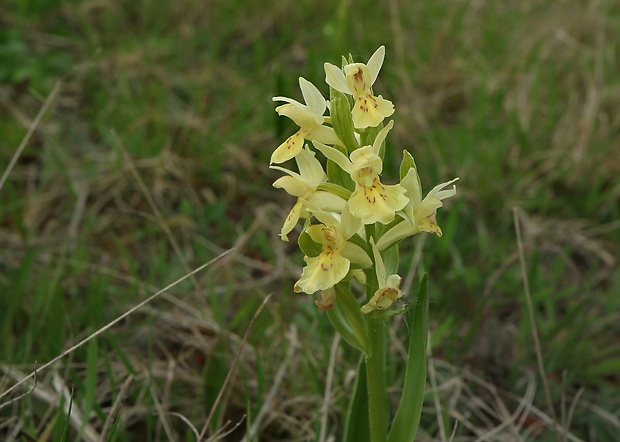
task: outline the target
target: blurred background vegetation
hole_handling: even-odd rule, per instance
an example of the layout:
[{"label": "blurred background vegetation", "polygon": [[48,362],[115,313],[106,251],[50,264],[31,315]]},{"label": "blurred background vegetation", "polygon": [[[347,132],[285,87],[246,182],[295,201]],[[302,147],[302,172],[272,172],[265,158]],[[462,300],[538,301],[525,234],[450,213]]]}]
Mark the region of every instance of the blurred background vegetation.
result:
[{"label": "blurred background vegetation", "polygon": [[[293,201],[270,185],[279,175],[267,167],[273,149],[295,129],[291,121],[276,116],[272,95],[300,98],[297,80],[302,75],[328,94],[322,65],[351,52],[357,61],[365,61],[380,44],[387,45],[386,61],[374,90],[396,103],[396,125],[388,141],[386,180],[395,179],[403,147],[414,154],[425,189],[459,175],[458,193],[438,214],[444,237],[418,236],[403,245],[401,269],[413,303],[420,273],[430,272],[433,361],[419,441],[446,440],[457,424],[453,440],[561,440],[616,441],[620,430],[620,124],[620,8],[616,0],[561,0],[309,1],[4,0],[0,6],[0,174],[5,172],[30,127],[35,130],[0,190],[0,394],[31,371],[163,287],[233,246],[235,252],[173,289],[37,376],[36,390],[0,410],[0,437],[4,440],[59,440],[68,425],[68,440],[195,440],[221,389],[224,393],[210,424],[211,434],[236,428],[220,440],[304,441],[339,440],[357,355],[343,343],[333,347],[334,330],[309,297],[291,292],[304,261],[294,242],[284,243],[276,236]],[[523,231],[526,265],[546,374],[538,374],[512,215],[516,206]],[[407,322],[395,318],[389,386],[400,389]],[[274,294],[254,324],[245,347],[241,338],[266,295]],[[227,389],[222,385],[236,355],[240,362]],[[50,106],[38,125],[32,122],[48,97]],[[549,384],[554,411],[544,401],[543,383]],[[33,388],[28,383],[1,403]],[[65,418],[71,392],[73,421]],[[562,436],[553,421],[568,429]]]}]

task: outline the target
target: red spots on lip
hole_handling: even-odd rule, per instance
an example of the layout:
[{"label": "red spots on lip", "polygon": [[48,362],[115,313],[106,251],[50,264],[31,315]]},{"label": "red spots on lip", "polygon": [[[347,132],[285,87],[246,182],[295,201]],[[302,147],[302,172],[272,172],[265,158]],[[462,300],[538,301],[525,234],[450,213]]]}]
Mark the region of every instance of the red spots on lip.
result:
[{"label": "red spots on lip", "polygon": [[321,270],[325,271],[329,271],[330,270],[334,267],[333,260],[334,256],[334,252],[330,250],[330,252],[325,253],[325,259],[321,262],[320,266]]},{"label": "red spots on lip", "polygon": [[289,137],[286,141],[286,149],[289,150],[293,147],[295,143],[295,139],[300,135],[300,132],[297,132]]},{"label": "red spots on lip", "polygon": [[[369,107],[371,105],[374,109],[378,109],[378,104],[375,97],[369,94],[367,96],[363,97],[359,97],[357,98],[359,109],[367,113],[369,112]],[[369,106],[369,103],[369,100],[371,102]]]},{"label": "red spots on lip", "polygon": [[387,194],[384,186],[380,182],[378,177],[376,177],[373,182],[373,185],[368,187],[366,186],[362,186],[363,192],[365,198],[369,204],[377,204],[377,197],[381,198],[383,201],[387,201]]},{"label": "red spots on lip", "polygon": [[355,88],[355,92],[363,92],[367,88],[366,84],[364,80],[364,77],[362,69],[358,69],[356,73],[352,75],[355,83],[354,90]]}]

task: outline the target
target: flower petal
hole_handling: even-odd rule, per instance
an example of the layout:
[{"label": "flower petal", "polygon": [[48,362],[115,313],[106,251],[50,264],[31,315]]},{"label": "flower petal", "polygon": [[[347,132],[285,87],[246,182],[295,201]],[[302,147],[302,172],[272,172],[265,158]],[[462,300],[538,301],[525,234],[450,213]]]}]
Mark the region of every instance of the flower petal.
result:
[{"label": "flower petal", "polygon": [[344,278],[348,272],[350,267],[350,261],[339,254],[322,252],[318,257],[303,257],[307,264],[304,268],[301,277],[296,283],[294,288],[295,292],[304,292],[308,294],[312,294],[319,290],[326,290],[334,286]]},{"label": "flower petal", "polygon": [[379,156],[374,151],[372,146],[365,146],[353,151],[350,155],[352,165],[350,174],[354,182],[360,185],[367,186],[372,186],[375,179],[383,170],[383,162]]},{"label": "flower petal", "polygon": [[346,242],[342,250],[341,255],[353,263],[358,264],[362,267],[365,268],[372,266],[372,261],[363,248],[351,242]]},{"label": "flower petal", "polygon": [[319,90],[310,82],[302,77],[299,77],[299,83],[301,91],[308,108],[309,108],[317,115],[323,116],[326,108],[326,101]]},{"label": "flower petal", "polygon": [[286,116],[295,122],[301,129],[311,129],[322,124],[324,119],[323,115],[318,115],[313,112],[306,105],[297,106],[290,104],[284,104],[276,108],[276,112],[281,116]]},{"label": "flower petal", "polygon": [[329,212],[341,212],[346,204],[346,200],[338,196],[328,192],[322,191],[317,191],[308,196],[307,199],[308,203],[322,210]]},{"label": "flower petal", "polygon": [[373,252],[375,267],[379,288],[382,288],[386,286],[386,271],[384,262],[380,253],[375,243],[374,238],[370,237],[370,241]]},{"label": "flower petal", "polygon": [[314,190],[324,181],[326,181],[326,175],[320,162],[316,158],[314,152],[310,150],[307,145],[306,148],[301,150],[299,154],[294,158],[297,164],[300,172],[301,179],[306,183]]},{"label": "flower petal", "polygon": [[272,101],[277,102],[282,101],[297,107],[305,107],[305,105],[291,98],[281,96],[277,96],[272,98]]},{"label": "flower petal", "polygon": [[343,93],[351,94],[344,75],[343,71],[336,66],[330,63],[325,63],[324,68],[326,75],[325,81],[329,85],[335,89]]},{"label": "flower petal", "polygon": [[348,204],[346,204],[341,213],[341,223],[343,236],[348,240],[350,238],[356,233],[360,231],[363,227],[363,224],[359,218],[354,216],[351,212]]},{"label": "flower petal", "polygon": [[281,230],[280,236],[283,241],[288,241],[288,234],[293,230],[299,219],[301,215],[303,208],[302,201],[298,199],[297,203],[293,207],[289,213],[287,217]]},{"label": "flower petal", "polygon": [[291,136],[280,145],[273,153],[270,160],[270,164],[276,163],[276,164],[284,162],[296,156],[302,150],[304,139],[304,134],[302,129]]},{"label": "flower petal", "polygon": [[420,233],[420,231],[418,227],[410,223],[406,220],[404,220],[383,234],[377,242],[377,246],[378,250],[382,251],[405,238]]},{"label": "flower petal", "polygon": [[398,288],[387,287],[377,290],[373,296],[366,305],[362,306],[361,311],[366,314],[374,310],[383,310],[392,306],[395,301],[402,296],[402,291]]},{"label": "flower petal", "polygon": [[368,61],[367,65],[369,69],[371,74],[372,84],[374,84],[384,61],[385,53],[385,46],[381,45],[375,52]]},{"label": "flower petal", "polygon": [[394,124],[394,120],[390,120],[388,124],[378,133],[373,144],[372,149],[373,153],[377,155],[378,155],[380,149],[382,144],[385,140],[389,131],[393,128]]},{"label": "flower petal", "polygon": [[412,167],[408,171],[404,178],[401,180],[401,184],[407,191],[407,195],[410,200],[409,204],[414,206],[419,204],[422,200],[422,191],[418,174],[416,169]]},{"label": "flower petal", "polygon": [[346,173],[351,173],[351,162],[343,153],[336,149],[332,147],[316,141],[313,141],[315,148],[320,151],[329,159],[333,161],[339,165]]},{"label": "flower petal", "polygon": [[308,130],[310,131],[306,134],[306,139],[318,141],[325,144],[337,144],[342,145],[343,143],[341,142],[333,128],[322,125],[320,125]]},{"label": "flower petal", "polygon": [[303,181],[292,176],[283,176],[278,179],[273,183],[273,187],[278,188],[284,189],[288,193],[293,196],[299,197],[303,197],[308,194],[313,190],[308,184]]}]

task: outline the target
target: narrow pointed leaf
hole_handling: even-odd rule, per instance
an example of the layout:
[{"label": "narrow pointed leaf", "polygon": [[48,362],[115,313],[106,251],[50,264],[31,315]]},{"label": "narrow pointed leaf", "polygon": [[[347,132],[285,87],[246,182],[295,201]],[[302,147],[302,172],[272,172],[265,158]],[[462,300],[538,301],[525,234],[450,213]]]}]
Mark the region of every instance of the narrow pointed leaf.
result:
[{"label": "narrow pointed leaf", "polygon": [[426,350],[429,324],[428,315],[428,299],[427,276],[425,273],[420,285],[420,291],[413,315],[413,322],[410,328],[411,332],[403,391],[398,409],[396,413],[388,439],[389,442],[413,441],[418,430],[424,398],[426,382]]},{"label": "narrow pointed leaf", "polygon": [[351,397],[345,423],[344,435],[343,442],[370,442],[368,407],[368,396],[366,368],[363,356],[358,367],[358,368],[352,396]]},{"label": "narrow pointed leaf", "polygon": [[399,173],[400,171],[400,179],[402,180],[407,174],[410,168],[413,168],[417,170],[415,162],[413,156],[407,150],[403,150],[403,159],[401,163]]}]

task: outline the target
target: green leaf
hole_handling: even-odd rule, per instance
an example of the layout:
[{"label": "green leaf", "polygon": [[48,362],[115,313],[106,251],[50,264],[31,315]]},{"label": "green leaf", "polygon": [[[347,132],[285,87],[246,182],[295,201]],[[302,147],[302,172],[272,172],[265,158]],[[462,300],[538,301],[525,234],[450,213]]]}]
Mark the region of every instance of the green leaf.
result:
[{"label": "green leaf", "polygon": [[417,171],[417,168],[413,156],[405,148],[403,151],[403,159],[401,163],[399,172],[401,181],[405,177],[410,169],[413,168]]},{"label": "green leaf", "polygon": [[[362,146],[366,146],[373,145],[376,138],[378,134],[384,127],[383,123],[381,123],[374,127],[369,127],[361,131],[360,137]],[[384,150],[385,142],[383,142],[379,152],[379,155],[383,161],[383,154]]]},{"label": "green leaf", "polygon": [[345,425],[343,442],[370,442],[368,407],[368,396],[366,367],[364,362],[365,358],[362,357],[358,367],[357,374],[346,418]]},{"label": "green leaf", "polygon": [[305,255],[309,257],[315,257],[319,255],[322,250],[322,246],[314,241],[312,239],[308,233],[304,230],[299,236],[298,240],[298,244],[300,248]]},{"label": "green leaf", "polygon": [[343,143],[349,153],[360,147],[354,134],[354,130],[351,112],[351,105],[348,97],[344,94],[330,87],[330,112],[331,122],[336,133],[339,138]]},{"label": "green leaf", "polygon": [[[355,190],[355,184],[348,173],[343,170],[338,164],[333,161],[328,159],[327,162],[327,175],[330,183],[332,183],[350,191],[351,192]],[[334,148],[340,151],[344,154],[348,156],[345,148],[341,146],[335,145]]]},{"label": "green leaf", "polygon": [[368,329],[365,318],[361,312],[360,306],[351,292],[350,287],[350,282],[338,283],[334,288],[336,292],[336,301],[333,309],[327,311],[327,315],[333,325],[343,338],[347,342],[367,355],[369,354],[369,340]]},{"label": "green leaf", "polygon": [[400,403],[394,419],[392,427],[388,437],[388,442],[414,441],[420,421],[426,383],[426,350],[429,326],[428,311],[428,296],[427,277],[425,273],[420,284],[420,293],[413,314],[413,322],[411,326],[411,331],[404,385]]}]

